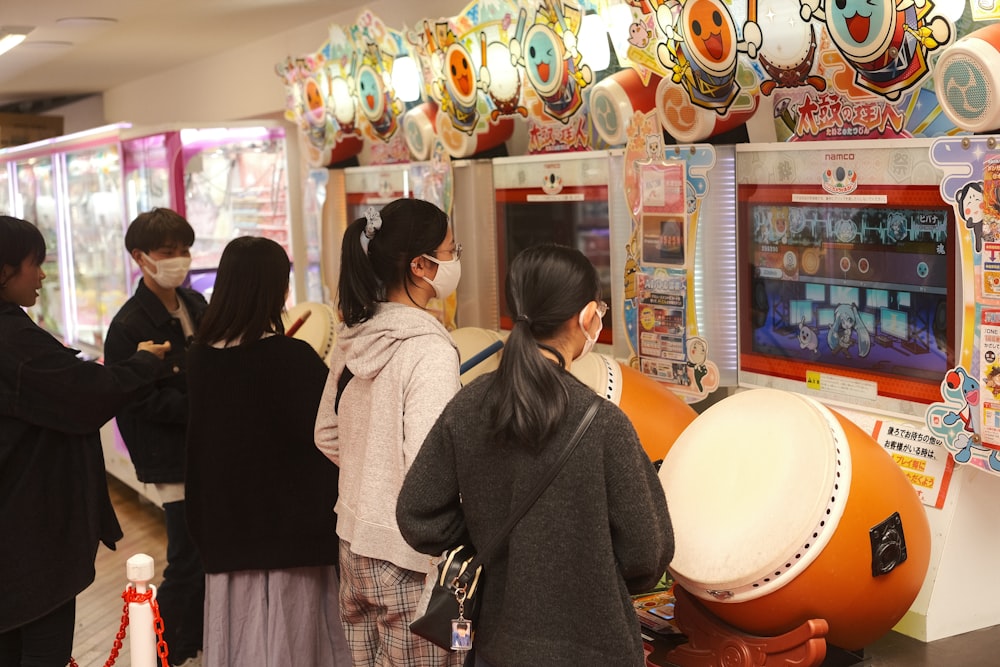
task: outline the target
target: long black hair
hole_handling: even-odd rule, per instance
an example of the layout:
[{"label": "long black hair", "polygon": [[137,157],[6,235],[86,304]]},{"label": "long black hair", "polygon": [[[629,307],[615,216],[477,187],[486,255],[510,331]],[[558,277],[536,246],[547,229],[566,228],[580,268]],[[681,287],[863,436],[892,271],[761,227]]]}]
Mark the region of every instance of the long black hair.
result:
[{"label": "long black hair", "polygon": [[449,221],[447,215],[432,203],[420,199],[402,198],[389,203],[380,210],[381,226],[367,241],[367,251],[361,240],[369,220],[365,217],[357,218],[348,227],[343,237],[338,292],[338,304],[342,320],[350,327],[367,320],[373,316],[378,302],[385,301],[388,291],[402,286],[408,291],[411,259],[435,251],[447,235]]},{"label": "long black hair", "polygon": [[240,339],[240,344],[256,341],[267,333],[284,334],[284,325],[281,317],[289,285],[290,262],[285,250],[273,240],[261,237],[243,236],[229,242],[222,253],[211,301],[205,313],[196,336],[196,341],[207,344]]},{"label": "long black hair", "polygon": [[[27,221],[11,216],[1,215],[0,220],[0,270],[6,266],[12,267],[13,271],[8,278],[18,274],[24,260],[29,257],[33,257],[37,264],[41,265],[44,261],[46,254],[46,248],[44,238],[37,226]],[[0,289],[5,285],[0,284]]]},{"label": "long black hair", "polygon": [[543,443],[557,430],[565,413],[568,400],[568,374],[540,354],[539,345],[558,339],[560,328],[570,319],[575,320],[588,303],[601,298],[599,273],[579,250],[555,244],[546,244],[526,248],[511,262],[506,280],[506,299],[515,324],[507,340],[487,398],[486,409],[494,435],[508,442],[535,445]]}]

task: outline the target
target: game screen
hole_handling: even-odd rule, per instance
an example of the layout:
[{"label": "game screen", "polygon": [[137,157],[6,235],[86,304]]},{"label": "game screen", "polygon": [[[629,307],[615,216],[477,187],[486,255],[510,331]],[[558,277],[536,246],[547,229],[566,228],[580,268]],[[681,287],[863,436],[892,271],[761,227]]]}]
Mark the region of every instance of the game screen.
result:
[{"label": "game screen", "polygon": [[494,160],[494,175],[497,234],[497,243],[501,326],[509,330],[513,325],[507,305],[504,285],[508,265],[524,248],[545,243],[556,243],[577,248],[590,260],[599,273],[603,300],[609,304],[599,342],[612,343],[614,314],[620,305],[613,302],[611,271],[611,239],[607,157],[603,153],[590,156],[503,158]]},{"label": "game screen", "polygon": [[[556,243],[578,248],[597,269],[601,279],[603,299],[611,305],[610,234],[607,189],[603,188],[605,193],[577,201],[504,201],[504,193],[498,193],[497,205],[499,265],[500,275],[505,277],[508,263],[525,248],[545,243]],[[605,316],[604,327],[599,338],[600,342],[611,342],[612,305]],[[506,302],[505,292],[501,290],[501,318],[504,327],[509,328],[512,324]]]},{"label": "game screen", "polygon": [[938,184],[887,184],[889,177],[873,183],[860,154],[856,171],[848,159],[824,171],[814,166],[818,183],[782,185],[740,182],[738,189],[738,222],[745,279],[741,279],[740,311],[741,327],[740,358],[741,379],[757,385],[763,376],[792,381],[796,390],[820,389],[823,397],[878,407],[884,397],[912,403],[931,403],[939,394],[939,384],[953,362],[954,294],[953,212],[941,199]]}]

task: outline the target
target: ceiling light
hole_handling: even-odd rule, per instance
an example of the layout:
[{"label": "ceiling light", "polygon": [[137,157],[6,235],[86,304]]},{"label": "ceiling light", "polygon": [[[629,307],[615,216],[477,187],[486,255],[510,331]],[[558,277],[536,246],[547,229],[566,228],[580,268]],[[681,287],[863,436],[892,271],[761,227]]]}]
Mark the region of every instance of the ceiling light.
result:
[{"label": "ceiling light", "polygon": [[25,40],[27,36],[33,29],[33,27],[0,27],[0,55],[12,49]]},{"label": "ceiling light", "polygon": [[101,17],[82,16],[78,17],[66,17],[57,19],[55,23],[65,26],[99,26],[115,24],[119,20],[109,17]]}]

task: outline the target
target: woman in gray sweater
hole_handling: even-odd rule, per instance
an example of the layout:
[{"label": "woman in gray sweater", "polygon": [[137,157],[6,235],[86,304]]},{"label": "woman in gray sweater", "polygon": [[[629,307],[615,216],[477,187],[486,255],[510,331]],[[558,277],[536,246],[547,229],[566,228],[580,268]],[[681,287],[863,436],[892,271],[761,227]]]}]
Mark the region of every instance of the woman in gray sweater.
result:
[{"label": "woman in gray sweater", "polygon": [[[497,667],[532,665],[569,666],[644,665],[640,626],[628,595],[652,590],[666,570],[674,551],[673,533],[662,486],[627,417],[613,403],[604,402],[582,441],[549,487],[510,533],[507,542],[485,566],[478,627],[473,627],[475,665]],[[455,396],[431,430],[406,477],[397,503],[397,523],[404,538],[418,551],[435,555],[468,539],[479,549],[484,545],[565,446],[595,395],[569,372],[571,363],[593,349],[605,310],[597,272],[579,250],[545,244],[524,250],[511,264],[507,281],[507,299],[515,323],[497,370],[470,383]]]}]

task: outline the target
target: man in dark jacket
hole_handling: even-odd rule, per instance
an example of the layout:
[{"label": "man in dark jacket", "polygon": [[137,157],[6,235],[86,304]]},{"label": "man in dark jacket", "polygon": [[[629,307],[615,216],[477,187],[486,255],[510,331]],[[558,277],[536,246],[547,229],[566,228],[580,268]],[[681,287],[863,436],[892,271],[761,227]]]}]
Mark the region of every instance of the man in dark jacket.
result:
[{"label": "man in dark jacket", "polygon": [[184,498],[185,441],[188,416],[188,400],[186,386],[186,349],[195,332],[207,305],[203,295],[182,286],[191,263],[190,249],[195,239],[194,230],[185,218],[170,209],[157,208],[141,214],[131,223],[125,237],[126,248],[143,273],[135,293],[121,308],[109,326],[104,349],[106,361],[111,363],[130,356],[139,340],[169,340],[172,346],[166,361],[172,365],[173,376],[157,382],[155,391],[116,414],[117,424],[140,481],[156,486],[165,511],[167,538],[167,566],[157,593],[171,665],[197,665],[203,632],[204,574],[197,550],[187,531]]}]

